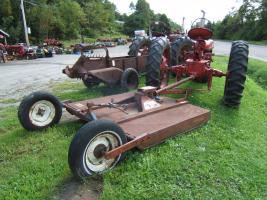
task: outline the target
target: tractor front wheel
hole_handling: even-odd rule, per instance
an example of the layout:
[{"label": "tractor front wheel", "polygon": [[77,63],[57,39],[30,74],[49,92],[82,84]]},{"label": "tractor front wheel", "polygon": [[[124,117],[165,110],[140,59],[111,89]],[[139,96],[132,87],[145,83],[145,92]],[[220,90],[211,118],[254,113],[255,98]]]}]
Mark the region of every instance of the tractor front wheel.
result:
[{"label": "tractor front wheel", "polygon": [[240,105],[246,79],[247,68],[248,64],[248,60],[249,48],[247,43],[243,41],[236,41],[232,43],[232,46],[229,60],[228,69],[225,85],[224,95],[223,100],[224,104],[230,107],[236,107]]},{"label": "tractor front wheel", "polygon": [[68,159],[69,166],[74,175],[78,179],[82,179],[90,176],[96,174],[100,174],[107,170],[112,169],[120,161],[125,157],[124,153],[115,158],[111,159],[106,159],[104,155],[107,152],[126,143],[127,141],[124,131],[116,124],[112,121],[100,119],[88,123],[81,128],[74,137],[69,148]]}]

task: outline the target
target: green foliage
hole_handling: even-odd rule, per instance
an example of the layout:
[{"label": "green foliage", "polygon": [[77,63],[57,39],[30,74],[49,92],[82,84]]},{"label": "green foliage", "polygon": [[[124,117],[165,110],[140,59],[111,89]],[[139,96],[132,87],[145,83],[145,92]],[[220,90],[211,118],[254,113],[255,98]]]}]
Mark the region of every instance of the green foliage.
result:
[{"label": "green foliage", "polygon": [[107,33],[111,33],[111,35],[114,31],[115,21],[114,23],[115,17],[115,11],[116,7],[114,5],[107,1],[104,2],[100,0],[96,0],[92,1],[89,1],[84,4],[84,11],[86,15],[86,23],[84,27],[83,25],[83,34],[88,36],[91,37],[95,37],[99,34]]},{"label": "green foliage", "polygon": [[[148,30],[152,21],[159,20],[167,24],[168,28],[176,30],[180,27],[163,14],[154,14],[146,0],[141,0],[137,1],[136,5],[132,4],[133,14],[129,16],[116,12],[116,6],[107,0],[35,0],[36,5],[29,4],[27,0],[24,2],[27,24],[31,29],[31,35],[29,35],[31,43],[41,43],[46,38],[54,38],[64,40],[77,39],[83,37],[96,38],[100,36],[107,35],[111,36],[117,34],[124,34],[133,35],[134,30],[141,29]],[[4,0],[0,0],[0,27],[11,35],[7,42],[15,43],[24,41],[24,34],[20,8],[20,1]],[[116,22],[115,20],[125,22],[125,25]]]},{"label": "green foliage", "polygon": [[250,76],[252,78],[260,85],[265,89],[267,89],[267,71],[266,62],[257,60],[255,59],[251,59],[249,60],[248,73]]},{"label": "green foliage", "polygon": [[[51,0],[36,0],[37,5],[35,6],[24,2],[27,23],[29,27],[31,27],[32,32],[29,39],[33,42],[42,42],[44,38],[71,39],[78,38],[81,34],[95,37],[100,33],[102,34],[116,32],[115,19],[115,6],[107,0],[104,1],[100,0],[58,0],[59,1]],[[12,43],[24,41],[23,30],[20,7],[20,1],[2,0],[4,1],[0,1],[0,27],[10,34],[12,36],[7,40]]]},{"label": "green foliage", "polygon": [[228,39],[233,40],[237,39],[252,40],[267,40],[267,0],[243,0],[243,4],[238,10],[233,12],[229,14],[220,22],[214,23],[215,37],[221,39]]},{"label": "green foliage", "polygon": [[164,29],[167,29],[167,33],[169,31],[175,31],[181,28],[180,27],[180,26],[171,20],[164,14],[154,14],[154,13],[150,8],[149,4],[144,0],[138,0],[135,6],[132,2],[130,6],[133,11],[134,11],[130,16],[125,18],[125,22],[124,29],[125,34],[132,36],[135,30],[144,30],[148,32],[150,26],[153,22],[158,21],[165,23],[160,25],[156,27],[153,27],[153,31],[159,32]]},{"label": "green foliage", "polygon": [[129,35],[133,35],[133,32],[136,30],[148,30],[152,19],[153,17],[153,12],[150,8],[149,4],[144,0],[138,0],[134,8],[135,9],[134,13],[129,16],[126,20],[125,22],[124,29],[125,33]]}]

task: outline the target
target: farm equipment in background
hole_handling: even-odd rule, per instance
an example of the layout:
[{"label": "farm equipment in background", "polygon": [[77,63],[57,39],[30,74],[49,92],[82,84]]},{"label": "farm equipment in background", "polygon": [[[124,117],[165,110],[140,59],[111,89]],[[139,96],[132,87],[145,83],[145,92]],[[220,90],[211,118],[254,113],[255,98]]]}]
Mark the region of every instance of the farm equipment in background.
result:
[{"label": "farm equipment in background", "polygon": [[53,38],[47,38],[44,40],[44,44],[45,46],[58,47],[63,47],[63,44],[59,41]]},{"label": "farm equipment in background", "polygon": [[139,79],[138,74],[145,72],[145,68],[147,57],[145,56],[141,56],[133,57],[135,56],[115,57],[111,58],[109,55],[109,51],[106,47],[102,48],[105,50],[105,56],[95,56],[93,55],[85,56],[83,52],[87,50],[93,48],[90,46],[88,47],[83,47],[81,50],[82,54],[75,64],[70,68],[68,65],[62,72],[71,78],[80,78],[83,82],[86,87],[90,88],[99,84],[102,83],[113,86],[114,85],[120,85],[126,89],[135,89],[138,87]]},{"label": "farm equipment in background", "polygon": [[44,46],[38,46],[38,48],[36,50],[36,54],[37,58],[53,57],[53,56],[55,53],[54,49],[52,47]]},{"label": "farm equipment in background", "polygon": [[31,59],[35,59],[37,58],[36,55],[35,50],[31,48],[26,46],[25,44],[21,43],[20,44],[14,45],[5,45],[5,48],[7,52],[7,58],[8,60],[21,59],[27,59],[27,60]]},{"label": "farm equipment in background", "polygon": [[46,38],[40,48],[41,48],[42,46],[43,50],[41,49],[37,50],[39,51],[39,56],[44,57],[52,57],[54,53],[55,54],[63,54],[64,48],[62,47],[64,47],[63,43],[60,42],[60,41],[53,38]]}]

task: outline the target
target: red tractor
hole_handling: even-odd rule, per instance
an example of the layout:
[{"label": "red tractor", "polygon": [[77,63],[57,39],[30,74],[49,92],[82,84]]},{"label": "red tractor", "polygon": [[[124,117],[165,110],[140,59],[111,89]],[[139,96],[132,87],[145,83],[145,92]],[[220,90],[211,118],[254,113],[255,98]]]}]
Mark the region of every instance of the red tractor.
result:
[{"label": "red tractor", "polygon": [[213,77],[226,77],[225,88],[223,100],[226,105],[235,107],[239,105],[241,100],[245,82],[248,62],[248,44],[243,41],[235,41],[232,45],[228,67],[228,71],[225,73],[211,67],[212,58],[213,54],[212,51],[214,44],[213,40],[211,40],[213,33],[206,25],[211,23],[202,17],[193,24],[192,28],[188,33],[188,37],[179,37],[171,46],[169,41],[166,37],[162,37],[154,39],[151,44],[146,69],[146,85],[153,86],[159,88],[165,88],[160,94],[187,94],[192,92],[192,89],[178,89],[166,90],[166,85],[168,85],[169,74],[171,73],[175,74],[177,82],[174,84],[177,86],[188,81],[194,81],[202,83],[207,83],[208,89],[209,91],[211,89]]}]

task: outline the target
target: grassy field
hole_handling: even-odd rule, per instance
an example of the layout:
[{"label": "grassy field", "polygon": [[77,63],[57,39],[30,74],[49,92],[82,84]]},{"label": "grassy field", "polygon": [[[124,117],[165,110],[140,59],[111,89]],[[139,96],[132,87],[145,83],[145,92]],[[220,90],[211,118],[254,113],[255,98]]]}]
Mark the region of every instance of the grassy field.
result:
[{"label": "grassy field", "polygon": [[[212,117],[209,123],[201,128],[184,135],[179,136],[144,152],[134,151],[127,153],[127,159],[113,170],[103,175],[104,185],[102,199],[106,200],[113,199],[238,199],[267,199],[267,91],[254,82],[252,78],[248,77],[242,104],[239,109],[231,109],[223,106],[221,102],[224,85],[224,79],[214,79],[213,89],[211,93],[194,94],[189,100],[194,104],[199,105],[212,111]],[[82,124],[75,122],[64,122],[41,133],[29,133],[21,128],[17,119],[17,108],[13,107],[0,109],[0,199],[50,199],[64,183],[69,181],[72,177],[67,162],[67,155],[68,147],[73,136]],[[108,95],[120,90],[111,90],[102,86],[89,91],[79,83],[63,83],[54,87],[54,93],[62,99],[72,99],[77,100]],[[227,63],[227,57],[216,57],[213,65],[225,70]],[[259,62],[255,60],[249,63],[252,68],[264,65],[267,69],[267,63]]]},{"label": "grassy field", "polygon": [[[68,40],[63,41],[64,47],[70,47],[72,45],[81,43],[81,38],[78,39]],[[98,37],[99,39],[104,38],[128,38],[128,36],[121,34],[117,33],[119,34],[114,34],[108,35],[110,34],[100,36]],[[84,42],[87,43],[93,43],[97,41],[97,38],[84,38]]]},{"label": "grassy field", "polygon": [[264,40],[260,41],[249,41],[250,44],[263,45],[267,45],[267,40]]}]

